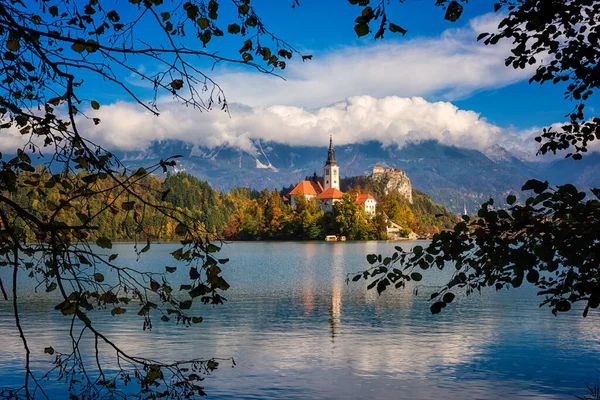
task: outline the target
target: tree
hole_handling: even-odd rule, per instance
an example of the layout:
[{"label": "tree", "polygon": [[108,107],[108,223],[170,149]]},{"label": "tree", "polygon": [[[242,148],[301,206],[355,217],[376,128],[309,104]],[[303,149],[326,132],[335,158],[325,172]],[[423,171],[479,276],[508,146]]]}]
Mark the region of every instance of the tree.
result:
[{"label": "tree", "polygon": [[[217,63],[232,63],[248,66],[266,74],[286,68],[286,61],[300,53],[269,31],[247,0],[235,0],[229,25],[222,22],[218,0],[180,2],[157,0],[130,0],[108,8],[96,0],[73,2],[32,0],[26,4],[17,0],[0,2],[0,129],[26,138],[13,155],[0,154],[0,271],[11,271],[10,291],[0,279],[0,288],[5,301],[12,297],[13,315],[27,356],[24,386],[4,389],[3,396],[32,398],[35,393],[45,395],[43,387],[31,368],[28,336],[20,323],[19,274],[28,274],[49,291],[59,291],[62,300],[55,306],[57,312],[71,319],[73,329],[109,346],[122,369],[111,376],[103,367],[97,354],[97,374],[89,374],[83,366],[83,356],[74,332],[69,352],[60,355],[49,343],[45,353],[53,357],[64,383],[85,398],[112,398],[119,395],[122,385],[131,380],[140,386],[142,397],[187,398],[204,393],[200,383],[203,374],[217,368],[217,360],[192,359],[176,363],[166,363],[126,353],[93,323],[93,309],[110,308],[114,317],[134,309],[140,315],[144,329],[150,329],[155,318],[189,325],[202,320],[191,313],[193,303],[222,304],[222,293],[229,286],[221,275],[221,266],[228,261],[215,256],[220,246],[207,240],[206,223],[179,207],[164,204],[168,191],[156,192],[147,179],[154,173],[165,172],[175,165],[175,157],[135,171],[128,170],[112,153],[89,140],[79,128],[85,119],[100,124],[93,112],[102,106],[97,99],[88,98],[90,81],[121,89],[125,95],[156,116],[159,112],[156,98],[163,93],[200,112],[211,110],[216,106],[227,112],[227,100],[219,87],[204,71]],[[157,216],[169,220],[182,244],[172,255],[174,264],[159,274],[118,266],[109,237],[93,237],[99,222],[108,212],[134,228],[128,234],[135,239],[139,257],[151,249],[150,239],[158,232],[143,232],[144,221]],[[229,58],[207,49],[213,38],[228,35],[240,37],[239,55]],[[125,76],[132,75],[153,85],[154,99],[146,102]],[[181,266],[189,269],[189,281],[178,290],[169,284],[169,274]],[[157,66],[156,73],[147,73],[136,67],[146,60]],[[34,166],[32,159],[41,158],[47,168],[38,171]],[[37,201],[34,211],[27,199],[19,198],[24,192]],[[146,37],[150,25],[153,38]],[[111,274],[118,276],[114,281],[107,278]],[[95,248],[88,240],[95,238]]]},{"label": "tree", "polygon": [[[569,311],[574,303],[583,302],[583,316],[600,305],[600,201],[600,189],[591,189],[595,199],[569,184],[553,188],[546,182],[531,180],[523,185],[523,191],[533,192],[524,205],[516,204],[517,198],[511,194],[506,200],[510,207],[505,210],[495,210],[493,199],[483,204],[476,217],[466,217],[452,230],[436,234],[426,249],[418,245],[410,251],[399,249],[388,257],[372,254],[366,258],[373,266],[363,273],[354,276],[353,280],[370,279],[369,288],[376,287],[379,294],[391,285],[400,288],[409,280],[419,281],[422,277],[420,270],[432,268],[444,269],[448,263],[454,264],[456,271],[449,282],[432,295],[431,313],[438,313],[455,298],[455,290],[463,290],[467,295],[488,287],[498,289],[521,286],[524,279],[539,288],[539,295],[544,296],[541,305],[549,305],[553,313]],[[506,57],[506,65],[516,68],[537,64],[537,70],[529,82],[567,82],[566,98],[576,101],[575,110],[568,115],[569,121],[560,128],[549,127],[535,140],[541,143],[539,153],[572,150],[565,156],[580,160],[591,141],[600,139],[600,118],[585,119],[584,112],[586,102],[600,83],[598,71],[600,30],[600,3],[587,0],[500,0],[494,7],[497,12],[506,9],[509,14],[499,23],[498,32],[478,35],[486,45],[494,45],[505,39],[513,40],[511,54]],[[462,9],[455,0],[447,5]]]}]

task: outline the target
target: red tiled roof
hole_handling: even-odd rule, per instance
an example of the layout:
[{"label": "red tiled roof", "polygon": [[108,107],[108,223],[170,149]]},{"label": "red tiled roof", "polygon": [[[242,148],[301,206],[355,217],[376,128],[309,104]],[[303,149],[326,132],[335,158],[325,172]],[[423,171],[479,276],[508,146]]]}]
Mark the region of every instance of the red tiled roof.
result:
[{"label": "red tiled roof", "polygon": [[290,193],[290,195],[317,195],[323,192],[323,189],[320,182],[316,182],[304,180],[298,183],[294,189]]},{"label": "red tiled roof", "polygon": [[355,203],[359,203],[364,204],[368,199],[372,199],[375,200],[373,196],[369,194],[358,194],[356,198]]},{"label": "red tiled roof", "polygon": [[334,188],[330,188],[322,192],[318,197],[318,198],[323,200],[328,199],[339,199],[343,197],[343,193],[339,190]]}]

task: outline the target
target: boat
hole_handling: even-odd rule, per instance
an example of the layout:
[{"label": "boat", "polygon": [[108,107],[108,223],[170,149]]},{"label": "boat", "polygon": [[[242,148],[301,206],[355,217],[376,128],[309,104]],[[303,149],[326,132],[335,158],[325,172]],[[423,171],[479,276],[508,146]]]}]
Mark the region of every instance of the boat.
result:
[{"label": "boat", "polygon": [[328,235],[325,237],[325,241],[337,241],[337,236],[333,235]]}]

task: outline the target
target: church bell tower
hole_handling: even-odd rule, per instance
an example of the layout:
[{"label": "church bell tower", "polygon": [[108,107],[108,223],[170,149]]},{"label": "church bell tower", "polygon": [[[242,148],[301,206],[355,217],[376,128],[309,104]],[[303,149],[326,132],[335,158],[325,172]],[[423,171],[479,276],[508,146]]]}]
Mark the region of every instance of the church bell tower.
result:
[{"label": "church bell tower", "polygon": [[339,167],[335,159],[335,153],[332,142],[332,138],[330,135],[330,143],[328,153],[328,157],[324,166],[324,171],[323,186],[324,190],[331,188],[340,189],[340,184]]}]

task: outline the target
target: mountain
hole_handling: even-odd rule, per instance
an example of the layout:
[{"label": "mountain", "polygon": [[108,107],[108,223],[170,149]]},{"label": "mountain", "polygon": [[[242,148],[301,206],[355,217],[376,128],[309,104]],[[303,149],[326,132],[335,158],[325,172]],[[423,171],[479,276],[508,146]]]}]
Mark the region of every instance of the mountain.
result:
[{"label": "mountain", "polygon": [[[590,154],[582,161],[564,159],[547,162],[523,160],[496,144],[483,152],[443,145],[433,141],[407,144],[403,147],[390,146],[386,147],[373,141],[368,143],[336,146],[336,158],[341,168],[341,175],[346,177],[358,175],[369,174],[374,166],[398,167],[406,171],[414,187],[428,194],[434,201],[445,205],[454,212],[461,213],[465,204],[469,212],[474,212],[482,202],[490,198],[503,201],[509,193],[520,194],[520,188],[529,179],[549,180],[551,184],[573,183],[583,189],[600,186],[600,154]],[[273,143],[255,142],[255,150],[247,151],[225,146],[212,149],[206,149],[175,141],[156,142],[148,151],[120,154],[126,165],[133,167],[148,164],[161,158],[176,154],[184,156],[179,159],[178,168],[209,182],[213,188],[226,191],[234,187],[242,187],[279,189],[293,184],[314,172],[321,173],[328,150],[324,147],[299,147]]]}]

